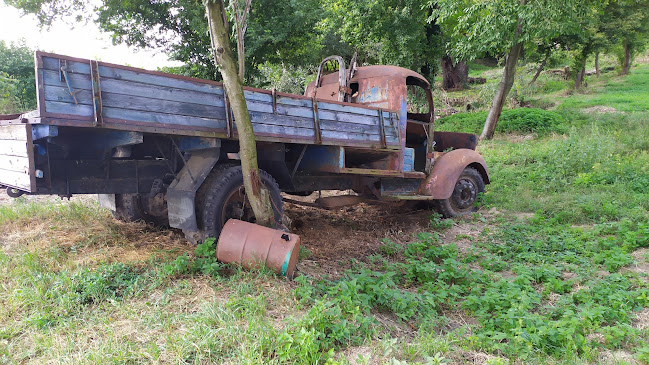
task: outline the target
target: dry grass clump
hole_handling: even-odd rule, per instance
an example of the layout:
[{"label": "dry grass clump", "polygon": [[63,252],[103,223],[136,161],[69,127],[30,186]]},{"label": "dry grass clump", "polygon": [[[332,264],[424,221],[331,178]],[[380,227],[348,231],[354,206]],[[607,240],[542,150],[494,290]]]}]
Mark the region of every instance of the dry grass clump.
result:
[{"label": "dry grass clump", "polygon": [[26,250],[33,252],[55,249],[62,250],[73,264],[92,267],[102,263],[122,262],[126,263],[143,262],[153,258],[162,258],[194,250],[177,230],[158,229],[141,222],[127,223],[115,220],[108,211],[99,207],[96,202],[86,200],[54,202],[48,201],[43,202],[26,200],[0,206],[0,235],[4,237],[0,242],[0,246],[7,252]]}]

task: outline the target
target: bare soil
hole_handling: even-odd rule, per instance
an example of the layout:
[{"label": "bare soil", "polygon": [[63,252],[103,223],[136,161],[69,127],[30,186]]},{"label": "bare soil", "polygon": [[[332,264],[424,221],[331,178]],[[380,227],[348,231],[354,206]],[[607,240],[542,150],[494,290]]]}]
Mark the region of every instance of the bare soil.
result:
[{"label": "bare soil", "polygon": [[[385,238],[401,245],[405,245],[415,240],[416,233],[429,230],[429,219],[431,211],[422,209],[416,210],[403,206],[377,205],[362,204],[333,210],[328,210],[288,203],[284,203],[284,210],[293,223],[292,232],[301,236],[301,244],[308,252],[307,257],[298,263],[298,271],[316,277],[339,277],[355,260],[366,261],[368,257],[379,252]],[[304,201],[314,201],[318,193],[310,197],[289,197],[292,199]]]}]

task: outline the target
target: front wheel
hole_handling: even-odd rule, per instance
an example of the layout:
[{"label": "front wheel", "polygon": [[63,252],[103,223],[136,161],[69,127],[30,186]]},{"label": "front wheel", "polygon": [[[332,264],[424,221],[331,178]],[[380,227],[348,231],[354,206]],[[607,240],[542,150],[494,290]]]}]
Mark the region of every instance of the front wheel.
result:
[{"label": "front wheel", "polygon": [[[222,228],[229,219],[237,219],[254,223],[256,219],[243,185],[243,173],[240,165],[224,164],[215,167],[199,189],[197,196],[197,219],[206,237],[219,237]],[[275,228],[280,228],[282,224],[283,207],[281,193],[278,185],[271,175],[262,170],[258,170],[263,185],[269,192],[273,209]]]},{"label": "front wheel", "polygon": [[477,170],[471,167],[468,167],[463,170],[456,183],[451,196],[447,199],[434,200],[435,209],[446,218],[450,218],[454,217],[467,215],[478,210],[480,199],[480,194],[485,191],[485,184],[483,178]]}]

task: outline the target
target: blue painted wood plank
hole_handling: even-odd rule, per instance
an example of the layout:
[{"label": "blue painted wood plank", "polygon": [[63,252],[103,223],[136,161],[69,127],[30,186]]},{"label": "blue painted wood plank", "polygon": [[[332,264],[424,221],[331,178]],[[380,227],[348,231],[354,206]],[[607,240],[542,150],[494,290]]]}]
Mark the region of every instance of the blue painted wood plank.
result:
[{"label": "blue painted wood plank", "polygon": [[[105,92],[101,94],[104,107],[110,107],[153,112],[160,112],[169,114],[221,119],[225,119],[225,109],[222,107],[216,107],[190,103],[186,103],[141,97],[109,93]],[[74,102],[67,89],[52,86],[45,89],[45,100],[49,101],[66,102],[74,105]],[[92,96],[90,91],[83,90],[76,95],[77,102],[84,105],[93,105]]]},{"label": "blue painted wood plank", "polygon": [[147,122],[154,126],[157,124],[161,124],[167,127],[173,127],[174,125],[183,126],[206,127],[204,128],[222,129],[226,128],[226,121],[221,119],[211,118],[205,118],[186,116],[173,115],[161,113],[147,112],[117,108],[104,107],[103,112],[104,118],[117,119],[138,122]]}]

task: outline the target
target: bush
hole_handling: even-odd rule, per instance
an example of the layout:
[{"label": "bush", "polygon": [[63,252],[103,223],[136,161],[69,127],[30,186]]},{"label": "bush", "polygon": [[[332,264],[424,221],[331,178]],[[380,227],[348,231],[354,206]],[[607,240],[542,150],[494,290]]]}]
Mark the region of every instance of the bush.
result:
[{"label": "bush", "polygon": [[[562,134],[566,132],[566,123],[563,117],[556,112],[533,108],[519,108],[517,109],[504,110],[498,122],[496,131],[503,133],[535,133],[539,135],[545,135],[553,132]],[[472,133],[477,134],[481,132],[488,113],[487,111],[472,113],[461,113],[442,118],[437,121],[437,129],[443,131],[448,131]]]}]

